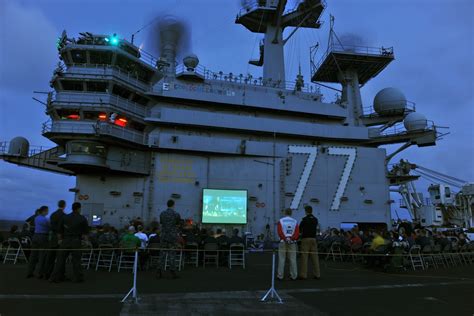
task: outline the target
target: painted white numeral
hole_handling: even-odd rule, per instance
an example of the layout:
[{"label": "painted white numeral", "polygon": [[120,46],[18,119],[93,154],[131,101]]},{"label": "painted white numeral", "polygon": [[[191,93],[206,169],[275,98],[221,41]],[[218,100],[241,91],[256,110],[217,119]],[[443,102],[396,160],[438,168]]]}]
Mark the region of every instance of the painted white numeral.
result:
[{"label": "painted white numeral", "polygon": [[296,191],[290,206],[291,209],[297,209],[300,203],[305,189],[316,160],[317,155],[318,151],[317,147],[306,146],[290,145],[288,149],[289,153],[296,154],[307,154],[309,155],[300,178]]},{"label": "painted white numeral", "polygon": [[342,155],[347,156],[346,162],[337,188],[336,193],[333,199],[330,209],[334,211],[339,210],[341,199],[345,191],[356,157],[356,148],[338,147],[329,147],[328,150],[329,155]]}]

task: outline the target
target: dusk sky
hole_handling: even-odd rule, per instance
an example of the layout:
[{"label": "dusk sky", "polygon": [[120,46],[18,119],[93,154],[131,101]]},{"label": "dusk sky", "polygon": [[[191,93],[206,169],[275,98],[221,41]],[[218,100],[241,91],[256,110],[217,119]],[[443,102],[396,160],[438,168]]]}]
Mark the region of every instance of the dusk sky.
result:
[{"label": "dusk sky", "polygon": [[[335,30],[340,35],[357,34],[367,46],[394,47],[396,60],[376,78],[369,82],[362,90],[364,106],[371,106],[376,93],[383,88],[392,86],[400,89],[410,101],[415,102],[417,110],[438,125],[450,127],[449,134],[434,147],[412,147],[396,156],[394,160],[405,158],[412,162],[467,181],[474,181],[474,92],[474,0],[327,0],[327,7],[322,18],[325,23],[320,30],[301,30],[286,44],[286,80],[294,80],[300,61],[306,82],[309,82],[309,47],[319,41],[323,51],[327,42],[330,14],[335,16]],[[0,0],[0,141],[7,141],[16,136],[25,136],[32,146],[55,146],[41,135],[41,125],[49,119],[44,113],[44,106],[32,100],[33,91],[50,91],[49,82],[57,61],[56,39],[65,28],[69,36],[77,38],[79,31],[106,34],[116,33],[126,38],[158,15],[173,14],[186,20],[191,28],[190,50],[198,55],[201,64],[215,71],[260,75],[262,69],[247,65],[248,59],[257,57],[259,36],[234,23],[240,4],[238,0],[135,0],[131,1],[71,0]],[[57,200],[65,199],[72,203],[73,194],[67,190],[75,186],[75,178],[21,167],[0,161],[0,219],[24,219],[43,203],[54,209]],[[151,27],[136,34],[135,43],[144,45],[144,49],[154,53],[149,40]],[[328,102],[334,100],[334,90],[323,91]],[[417,186],[426,195],[427,182],[420,181]],[[289,7],[296,2],[289,0]],[[388,153],[397,147],[391,146]]]}]

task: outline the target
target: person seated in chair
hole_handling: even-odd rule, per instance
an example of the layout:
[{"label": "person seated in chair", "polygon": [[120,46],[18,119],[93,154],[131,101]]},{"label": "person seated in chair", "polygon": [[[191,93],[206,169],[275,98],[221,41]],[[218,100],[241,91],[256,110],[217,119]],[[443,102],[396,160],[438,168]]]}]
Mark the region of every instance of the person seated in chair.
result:
[{"label": "person seated in chair", "polygon": [[216,237],[218,245],[221,247],[228,247],[230,239],[226,234],[226,232],[223,228],[222,230],[218,229],[217,232],[218,236]]},{"label": "person seated in chair", "polygon": [[203,244],[208,244],[213,243],[217,244],[217,240],[214,236],[214,232],[211,230],[209,230],[208,233],[207,237],[203,240]]},{"label": "person seated in chair", "polygon": [[120,247],[125,249],[122,249],[127,252],[133,252],[133,251],[141,246],[141,241],[138,237],[134,235],[136,231],[134,226],[129,226],[127,233],[124,235],[120,241]]},{"label": "person seated in chair", "polygon": [[244,239],[243,238],[239,236],[239,231],[238,229],[234,229],[233,231],[233,235],[232,236],[229,240],[229,244],[241,244],[245,245]]}]

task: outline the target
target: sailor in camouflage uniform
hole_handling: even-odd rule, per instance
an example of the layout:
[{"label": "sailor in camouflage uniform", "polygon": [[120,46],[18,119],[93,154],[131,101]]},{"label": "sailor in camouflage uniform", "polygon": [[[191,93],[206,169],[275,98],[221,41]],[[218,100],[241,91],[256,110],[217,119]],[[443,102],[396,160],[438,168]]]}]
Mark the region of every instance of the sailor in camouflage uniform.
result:
[{"label": "sailor in camouflage uniform", "polygon": [[[175,203],[174,200],[168,200],[167,205],[168,208],[160,214],[161,232],[160,241],[161,239],[161,248],[168,249],[176,249],[178,241],[179,227],[181,220],[180,216],[173,208]],[[166,259],[168,262],[171,274],[173,278],[177,278],[176,272],[175,259],[175,250],[160,250],[160,263],[158,271],[158,277],[161,278],[162,277],[162,273],[165,269]]]}]

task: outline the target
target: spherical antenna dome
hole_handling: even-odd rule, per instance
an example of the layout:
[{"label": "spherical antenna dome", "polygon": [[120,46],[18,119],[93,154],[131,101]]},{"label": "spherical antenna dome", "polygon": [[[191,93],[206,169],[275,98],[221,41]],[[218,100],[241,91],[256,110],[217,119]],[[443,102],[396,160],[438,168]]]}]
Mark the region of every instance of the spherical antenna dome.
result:
[{"label": "spherical antenna dome", "polygon": [[10,155],[24,157],[28,157],[29,151],[29,143],[27,139],[23,137],[14,137],[10,142],[8,150],[8,154]]},{"label": "spherical antenna dome", "polygon": [[381,114],[385,114],[390,113],[397,114],[404,113],[407,106],[407,101],[405,95],[399,90],[395,88],[390,87],[381,90],[377,93],[374,99],[374,109],[376,113]]},{"label": "spherical antenna dome", "polygon": [[190,54],[183,58],[183,63],[187,69],[187,71],[194,71],[194,69],[198,66],[199,62],[199,60],[197,56],[193,54]]},{"label": "spherical antenna dome", "polygon": [[423,114],[415,112],[412,112],[407,115],[404,119],[404,125],[407,131],[417,131],[426,129],[427,125],[427,120],[426,118]]}]

